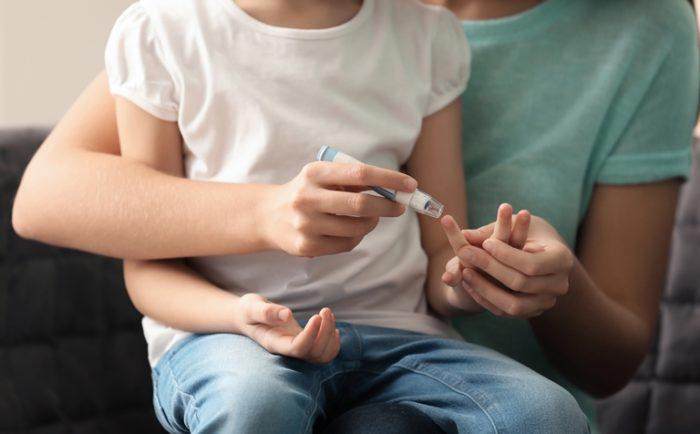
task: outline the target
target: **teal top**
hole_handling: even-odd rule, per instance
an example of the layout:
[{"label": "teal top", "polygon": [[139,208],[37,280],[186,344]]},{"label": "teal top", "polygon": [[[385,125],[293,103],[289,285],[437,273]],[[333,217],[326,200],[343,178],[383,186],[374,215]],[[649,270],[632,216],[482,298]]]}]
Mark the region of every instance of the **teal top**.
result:
[{"label": "teal top", "polygon": [[[575,248],[577,230],[585,214],[595,184],[636,184],[686,176],[690,167],[690,147],[698,102],[698,59],[694,17],[688,2],[681,0],[549,0],[524,13],[507,18],[462,23],[473,51],[471,80],[463,98],[463,159],[468,188],[470,226],[477,227],[493,221],[499,203],[510,202],[517,209],[527,209],[553,224],[571,247]],[[455,320],[455,325],[467,340],[491,347],[514,358],[567,387],[574,394],[596,429],[592,399],[566,381],[546,360],[527,321],[504,320],[488,313]]]}]

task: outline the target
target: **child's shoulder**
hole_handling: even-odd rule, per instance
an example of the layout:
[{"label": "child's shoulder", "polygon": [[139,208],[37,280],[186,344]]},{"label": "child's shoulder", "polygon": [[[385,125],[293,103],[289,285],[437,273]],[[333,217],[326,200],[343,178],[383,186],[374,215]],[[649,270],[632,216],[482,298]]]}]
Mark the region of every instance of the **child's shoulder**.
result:
[{"label": "child's shoulder", "polygon": [[222,5],[222,0],[140,0],[132,6],[137,8],[150,19],[156,22],[167,23],[190,23],[211,17],[219,16]]}]

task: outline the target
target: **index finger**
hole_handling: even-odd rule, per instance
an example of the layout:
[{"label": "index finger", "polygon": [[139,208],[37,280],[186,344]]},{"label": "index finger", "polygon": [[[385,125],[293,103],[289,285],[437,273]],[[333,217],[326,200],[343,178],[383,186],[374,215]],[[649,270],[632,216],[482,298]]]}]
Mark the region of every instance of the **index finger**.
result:
[{"label": "index finger", "polygon": [[445,215],[441,220],[441,224],[451,246],[456,254],[460,249],[468,244],[468,243],[461,230],[457,223],[451,215]]},{"label": "index finger", "polygon": [[292,342],[292,356],[298,358],[305,358],[312,348],[320,329],[322,322],[320,315],[314,315],[309,320],[303,330],[296,336],[294,338]]},{"label": "index finger", "polygon": [[305,169],[308,175],[320,184],[330,186],[377,186],[389,189],[407,192],[413,192],[417,187],[417,181],[411,177],[401,172],[361,163],[314,162],[307,165]]}]

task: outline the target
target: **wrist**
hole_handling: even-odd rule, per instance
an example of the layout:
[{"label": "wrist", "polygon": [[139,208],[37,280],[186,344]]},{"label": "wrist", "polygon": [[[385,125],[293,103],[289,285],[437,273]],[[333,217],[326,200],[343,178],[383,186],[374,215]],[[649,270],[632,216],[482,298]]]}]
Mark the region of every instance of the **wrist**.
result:
[{"label": "wrist", "polygon": [[230,333],[237,334],[244,334],[243,332],[245,324],[245,317],[240,297],[232,293],[226,304],[226,310],[230,316],[230,320],[229,325],[230,329]]},{"label": "wrist", "polygon": [[[247,246],[243,252],[236,248],[235,253],[253,253],[278,249],[270,232],[272,225],[271,219],[274,214],[272,205],[274,197],[273,190],[279,187],[274,185],[232,184],[227,184],[228,188],[227,193],[229,208],[227,214],[231,217],[227,226],[227,233],[229,237],[229,241],[232,246]],[[233,198],[238,200],[229,200]]]},{"label": "wrist", "polygon": [[592,284],[583,266],[576,256],[573,254],[573,265],[569,273],[569,288],[567,293],[558,297],[555,305],[538,316],[530,319],[530,322],[536,327],[555,327],[563,322],[567,321],[579,311],[581,307],[589,303],[586,296],[581,292],[589,291]]}]

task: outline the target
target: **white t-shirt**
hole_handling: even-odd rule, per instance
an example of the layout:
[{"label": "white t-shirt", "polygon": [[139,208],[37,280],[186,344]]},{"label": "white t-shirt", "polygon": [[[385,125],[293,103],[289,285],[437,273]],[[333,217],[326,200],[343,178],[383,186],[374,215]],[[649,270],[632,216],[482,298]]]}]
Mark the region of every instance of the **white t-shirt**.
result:
[{"label": "white t-shirt", "polygon": [[[295,29],[270,26],[249,16],[231,0],[142,0],[128,8],[115,24],[106,49],[106,67],[112,94],[126,98],[158,118],[178,123],[183,138],[186,175],[190,179],[234,183],[284,184],[294,178],[326,143],[367,163],[397,170],[409,159],[424,118],[449,104],[464,91],[469,73],[470,51],[460,23],[448,10],[411,0],[364,0],[358,14],[342,25],[324,29]],[[352,252],[309,259],[278,252],[191,258],[188,263],[218,286],[238,294],[256,292],[293,309],[298,318],[308,317],[324,306],[332,307],[339,321],[397,328],[446,336],[457,336],[445,322],[429,314],[424,293],[427,259],[421,247],[417,214],[409,210],[402,218],[384,219]],[[152,366],[174,344],[188,335],[145,318],[143,323]]]}]

